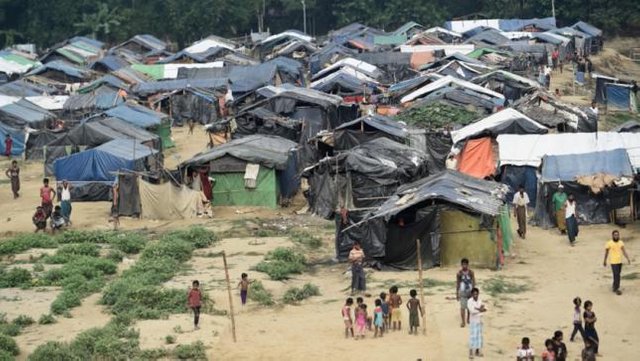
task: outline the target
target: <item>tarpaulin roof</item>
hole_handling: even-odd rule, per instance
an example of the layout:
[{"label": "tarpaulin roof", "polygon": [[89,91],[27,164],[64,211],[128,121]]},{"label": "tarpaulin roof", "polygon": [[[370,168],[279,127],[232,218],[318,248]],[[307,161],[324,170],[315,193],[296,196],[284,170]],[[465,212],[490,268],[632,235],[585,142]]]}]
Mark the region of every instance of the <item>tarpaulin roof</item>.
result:
[{"label": "tarpaulin roof", "polygon": [[288,30],[281,33],[272,35],[264,39],[260,43],[260,45],[263,45],[286,38],[293,38],[304,41],[309,42],[313,42],[313,37],[312,37],[301,32],[296,30]]},{"label": "tarpaulin roof", "polygon": [[[146,96],[159,93],[170,92],[189,88],[210,89],[225,89],[228,83],[227,79],[221,78],[205,78],[201,79],[180,79],[159,81],[136,84],[132,89],[134,92],[142,96]],[[245,87],[231,86],[233,91],[244,91]]]},{"label": "tarpaulin roof", "polygon": [[161,60],[156,63],[161,64],[171,63],[176,61],[182,58],[188,58],[196,61],[199,63],[204,63],[208,62],[208,58],[217,54],[223,51],[227,51],[227,48],[219,47],[213,47],[199,53],[193,53],[183,50],[175,54]]},{"label": "tarpaulin roof", "polygon": [[500,134],[540,134],[547,133],[548,129],[525,115],[512,108],[506,108],[483,119],[468,125],[460,129],[451,132],[452,139],[454,144],[466,139],[480,135],[485,135],[496,136]]},{"label": "tarpaulin roof", "polygon": [[152,50],[162,50],[166,49],[167,45],[165,42],[159,39],[152,35],[146,34],[139,34],[141,35],[136,35],[122,44],[117,47],[119,47],[125,44],[130,42],[134,42],[146,47]]},{"label": "tarpaulin roof", "polygon": [[414,28],[419,28],[421,29],[425,27],[414,21],[409,21],[401,26],[392,33],[396,35],[401,34],[406,34],[410,30]]},{"label": "tarpaulin roof", "polygon": [[592,25],[582,21],[577,21],[579,22],[575,23],[572,27],[577,29],[592,36],[602,36],[602,30],[601,30],[597,28]]},{"label": "tarpaulin roof", "polygon": [[61,72],[70,77],[76,78],[80,80],[84,80],[88,79],[92,76],[92,72],[83,68],[78,67],[62,61],[52,61],[41,66],[31,71],[26,75],[37,75],[45,72],[51,70],[57,71]]},{"label": "tarpaulin roof", "polygon": [[373,78],[377,78],[382,75],[381,71],[376,66],[363,61],[352,58],[345,58],[340,60],[328,67],[323,69],[314,75],[312,79],[318,79],[334,71],[343,67],[350,67]]},{"label": "tarpaulin roof", "polygon": [[408,137],[408,131],[406,126],[391,118],[379,115],[368,115],[342,124],[334,129],[336,131],[343,129],[355,128],[360,129],[360,124],[363,123],[368,126],[397,137],[404,138]]},{"label": "tarpaulin roof", "polygon": [[446,76],[418,89],[402,98],[400,103],[404,103],[412,101],[444,87],[453,86],[469,89],[475,92],[483,94],[493,98],[505,99],[503,95],[470,82],[455,78],[450,76]]},{"label": "tarpaulin roof", "polygon": [[634,174],[627,151],[623,149],[613,149],[615,150],[579,154],[557,155],[558,156],[545,155],[542,160],[541,182],[566,181],[575,181],[578,177],[595,175],[601,173],[618,177],[632,177]]},{"label": "tarpaulin roof", "polygon": [[336,107],[342,103],[342,98],[334,95],[324,93],[316,90],[298,87],[288,84],[284,84],[278,87],[270,86],[263,87],[257,90],[257,93],[262,96],[269,99],[278,97],[289,98],[312,104],[316,104],[326,108],[331,106]]},{"label": "tarpaulin roof", "polygon": [[141,143],[150,141],[159,140],[159,136],[117,118],[108,117],[103,119],[98,117],[87,120],[77,125],[71,129],[63,136],[49,143],[48,146],[59,145],[83,145],[93,147],[103,144],[115,139],[135,139]]},{"label": "tarpaulin roof", "polygon": [[4,73],[9,75],[16,74],[22,74],[28,71],[35,66],[41,65],[40,63],[32,60],[20,55],[19,53],[15,53],[10,51],[0,51],[0,73]]},{"label": "tarpaulin roof", "polygon": [[533,25],[542,29],[551,29],[556,27],[556,21],[554,17],[547,17],[549,18],[533,19],[490,19],[468,20],[458,20],[445,22],[445,26],[447,29],[459,32],[464,32],[480,26],[489,27],[505,31],[517,31],[528,26]]},{"label": "tarpaulin roof", "polygon": [[366,220],[382,217],[388,219],[406,209],[430,200],[440,201],[456,205],[472,212],[494,216],[500,214],[501,207],[504,203],[506,188],[503,184],[474,178],[455,171],[447,170],[409,184],[404,185],[399,188],[395,195],[391,197],[369,216]]},{"label": "tarpaulin roof", "polygon": [[435,44],[431,45],[400,45],[400,51],[405,53],[422,52],[430,52],[439,50],[443,50],[447,56],[457,53],[467,54],[472,52],[475,48],[475,45],[471,44]]},{"label": "tarpaulin roof", "polygon": [[92,110],[90,109],[103,110],[112,108],[125,101],[120,96],[118,90],[108,87],[100,87],[95,90],[88,93],[76,94],[69,97],[64,104],[64,109],[72,111],[77,110]]},{"label": "tarpaulin roof", "polygon": [[112,71],[131,65],[128,61],[117,55],[107,55],[102,58],[96,61],[90,65],[90,69],[95,69],[96,65],[100,64]]},{"label": "tarpaulin roof", "polygon": [[56,96],[33,96],[25,97],[26,100],[42,108],[50,111],[61,110],[63,109],[63,106],[69,97],[70,96],[64,95],[60,95]]},{"label": "tarpaulin roof", "polygon": [[110,74],[107,74],[102,77],[79,89],[77,93],[85,93],[90,92],[104,85],[108,85],[116,89],[128,89],[130,85],[119,78]]},{"label": "tarpaulin roof", "polygon": [[507,134],[498,136],[497,141],[499,145],[500,165],[510,165],[539,167],[543,156],[552,155],[583,154],[624,148],[629,156],[631,163],[635,169],[640,169],[640,134],[633,133],[599,132],[597,133],[571,133],[536,135],[517,135]]},{"label": "tarpaulin roof", "polygon": [[111,181],[115,179],[115,172],[122,170],[145,170],[137,160],[143,159],[157,153],[157,151],[141,144],[137,140],[115,139],[97,147],[81,152],[57,159],[54,163],[54,172],[56,179],[62,179],[70,181]]},{"label": "tarpaulin roof", "polygon": [[286,167],[289,160],[291,150],[297,147],[297,143],[281,137],[266,135],[251,135],[240,139],[236,139],[198,154],[181,164],[181,168],[187,166],[195,166],[204,165],[214,160],[224,157],[228,155],[243,160],[247,162],[259,164],[270,168],[283,169]]},{"label": "tarpaulin roof", "polygon": [[546,33],[538,33],[533,36],[534,38],[556,45],[566,44],[570,42],[572,40],[560,35],[549,32],[544,32]]},{"label": "tarpaulin roof", "polygon": [[1,85],[0,86],[0,94],[19,97],[40,96],[47,94],[56,94],[57,90],[53,87],[40,84],[35,84],[24,80],[24,79],[20,79],[15,81]]},{"label": "tarpaulin roof", "polygon": [[427,29],[422,33],[442,33],[447,34],[453,37],[461,38],[463,37],[461,33],[449,30],[442,27],[433,27],[428,29]]},{"label": "tarpaulin roof", "polygon": [[232,51],[235,47],[235,45],[232,41],[215,36],[211,36],[204,39],[195,42],[190,46],[183,50],[189,53],[201,53],[207,51],[208,49],[216,47],[221,48],[226,48]]},{"label": "tarpaulin roof", "polygon": [[540,84],[535,81],[507,71],[501,70],[496,70],[476,77],[471,80],[474,83],[479,84],[483,84],[490,80],[497,80],[502,82],[507,81],[512,81],[523,84],[532,88],[540,88]]},{"label": "tarpaulin roof", "polygon": [[55,119],[55,115],[44,109],[24,99],[20,99],[20,100],[0,107],[0,120],[8,125],[18,127],[28,126],[32,128],[41,128],[47,120]]},{"label": "tarpaulin roof", "polygon": [[156,126],[161,124],[163,120],[169,118],[166,114],[154,111],[146,107],[137,104],[129,103],[124,103],[116,107],[108,110],[104,113],[110,116],[115,117],[123,120],[140,127],[145,128]]},{"label": "tarpaulin roof", "polygon": [[465,43],[476,43],[478,42],[490,45],[501,45],[509,42],[509,38],[508,38],[499,31],[494,29],[489,29],[474,35],[465,41]]},{"label": "tarpaulin roof", "polygon": [[351,68],[344,68],[327,76],[317,80],[309,85],[313,89],[328,92],[333,89],[335,85],[339,85],[343,88],[346,88],[355,92],[363,92],[363,87],[370,88],[375,87],[379,85],[377,81]]}]

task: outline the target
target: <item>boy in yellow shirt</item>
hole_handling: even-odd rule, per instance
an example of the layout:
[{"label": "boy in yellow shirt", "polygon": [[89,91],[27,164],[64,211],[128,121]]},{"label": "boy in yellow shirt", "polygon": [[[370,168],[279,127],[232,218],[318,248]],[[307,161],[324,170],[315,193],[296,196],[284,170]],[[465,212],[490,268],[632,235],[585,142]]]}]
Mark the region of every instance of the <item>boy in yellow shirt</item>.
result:
[{"label": "boy in yellow shirt", "polygon": [[607,242],[605,248],[605,252],[603,266],[606,267],[607,259],[608,258],[611,265],[613,276],[613,290],[617,295],[621,295],[620,286],[620,276],[622,268],[622,256],[624,256],[630,265],[631,262],[624,247],[624,243],[620,239],[619,232],[615,229],[612,233],[612,239]]}]

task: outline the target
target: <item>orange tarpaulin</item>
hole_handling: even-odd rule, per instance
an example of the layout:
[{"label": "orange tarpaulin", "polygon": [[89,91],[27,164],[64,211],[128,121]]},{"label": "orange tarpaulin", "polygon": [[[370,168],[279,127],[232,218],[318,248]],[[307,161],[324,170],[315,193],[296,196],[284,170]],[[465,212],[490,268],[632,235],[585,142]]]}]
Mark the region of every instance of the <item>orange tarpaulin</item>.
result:
[{"label": "orange tarpaulin", "polygon": [[417,70],[422,66],[429,63],[433,62],[437,59],[436,58],[433,51],[429,51],[425,52],[416,52],[412,53],[410,60],[410,62],[411,68]]},{"label": "orange tarpaulin", "polygon": [[482,179],[490,175],[494,174],[496,168],[494,152],[493,151],[492,141],[490,137],[468,140],[465,145],[458,162],[458,170],[463,173],[467,174],[474,177]]}]

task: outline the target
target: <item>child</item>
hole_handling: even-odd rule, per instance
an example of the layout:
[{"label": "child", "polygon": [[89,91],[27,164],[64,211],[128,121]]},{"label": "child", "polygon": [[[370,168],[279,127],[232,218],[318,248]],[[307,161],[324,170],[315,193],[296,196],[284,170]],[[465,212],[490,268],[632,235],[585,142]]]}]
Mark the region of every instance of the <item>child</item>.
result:
[{"label": "child", "polygon": [[36,211],[32,217],[32,221],[33,223],[36,227],[35,233],[36,233],[41,230],[46,233],[46,215],[42,206],[37,206]]},{"label": "child", "polygon": [[[372,328],[372,319],[371,317],[367,315],[366,320],[367,327],[370,331]],[[364,305],[362,297],[357,297],[356,300],[357,306],[358,308],[363,305]],[[365,308],[366,310],[366,306],[365,304]]]},{"label": "child", "polygon": [[542,354],[542,361],[556,361],[555,353],[553,350],[553,341],[550,339],[546,339],[545,344],[546,349]]},{"label": "child", "polygon": [[584,329],[582,324],[582,320],[581,307],[582,302],[580,298],[578,297],[573,299],[574,309],[573,323],[574,327],[570,338],[570,342],[574,342],[575,337],[578,332],[580,332],[581,338],[585,341],[585,336]]},{"label": "child", "polygon": [[567,348],[564,342],[563,341],[563,335],[562,331],[558,330],[554,332],[554,335],[552,339],[554,346],[554,352],[556,357],[556,361],[566,361],[567,357]]},{"label": "child", "polygon": [[389,327],[389,306],[387,302],[386,301],[386,297],[387,297],[386,293],[382,292],[380,295],[381,305],[383,313],[383,328],[388,329]]},{"label": "child", "polygon": [[366,312],[366,305],[362,304],[360,304],[356,309],[356,315],[355,313],[357,334],[356,339],[365,337],[366,317],[367,317]]},{"label": "child", "polygon": [[410,299],[407,303],[407,307],[409,311],[409,318],[410,330],[409,334],[417,335],[418,333],[419,322],[418,311],[420,312],[420,316],[423,316],[423,311],[419,301],[416,297],[417,293],[415,289],[411,289],[410,292]]},{"label": "child", "polygon": [[64,224],[66,223],[65,219],[62,214],[62,211],[60,206],[55,206],[53,213],[52,213],[50,222],[52,233],[55,233],[56,231],[61,229]]},{"label": "child", "polygon": [[353,322],[353,320],[351,314],[351,308],[353,304],[353,298],[349,297],[350,298],[347,298],[344,306],[343,307],[341,311],[341,315],[343,319],[345,326],[345,338],[349,338],[349,332],[351,335],[351,337],[354,337]]},{"label": "child", "polygon": [[400,305],[402,304],[402,300],[398,292],[398,286],[392,286],[389,291],[390,292],[389,299],[389,307],[391,316],[389,321],[391,324],[394,330],[396,330],[396,321],[397,323],[397,329],[401,331],[401,314]]},{"label": "child", "polygon": [[590,339],[585,339],[585,347],[582,351],[581,356],[582,361],[596,361],[596,354],[593,347],[594,346]]},{"label": "child", "polygon": [[201,305],[202,295],[199,289],[199,281],[195,279],[192,283],[192,286],[188,293],[188,307],[192,309],[194,314],[194,329],[199,329],[199,318]]},{"label": "child", "polygon": [[249,285],[254,282],[248,279],[248,275],[246,273],[242,273],[241,276],[241,280],[238,285],[240,289],[240,294],[242,306],[246,304]]},{"label": "child", "polygon": [[592,344],[592,348],[596,355],[599,353],[599,338],[597,332],[595,328],[595,322],[598,320],[595,314],[592,310],[593,303],[590,301],[586,301],[584,304],[584,308],[585,310],[583,314],[585,324],[584,327],[584,331],[585,335],[584,339],[586,342],[587,338]]},{"label": "child", "polygon": [[530,347],[530,340],[527,336],[522,338],[521,347],[518,349],[517,354],[517,361],[534,361],[535,357],[535,353],[533,349],[533,348]]},{"label": "child", "polygon": [[375,299],[374,319],[375,332],[374,337],[378,337],[378,333],[379,331],[380,337],[383,337],[384,322],[383,317],[382,302],[379,298],[376,301]]}]

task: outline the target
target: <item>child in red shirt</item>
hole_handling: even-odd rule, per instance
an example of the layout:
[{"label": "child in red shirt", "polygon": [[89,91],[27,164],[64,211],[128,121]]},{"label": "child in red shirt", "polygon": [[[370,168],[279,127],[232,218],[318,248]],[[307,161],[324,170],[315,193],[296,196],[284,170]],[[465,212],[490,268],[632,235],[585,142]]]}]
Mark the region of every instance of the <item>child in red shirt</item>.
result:
[{"label": "child in red shirt", "polygon": [[201,305],[202,295],[199,289],[199,280],[194,280],[188,294],[188,306],[193,310],[194,316],[194,328],[199,330],[199,318]]}]

